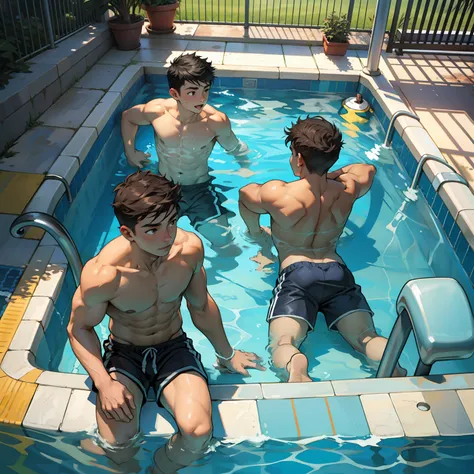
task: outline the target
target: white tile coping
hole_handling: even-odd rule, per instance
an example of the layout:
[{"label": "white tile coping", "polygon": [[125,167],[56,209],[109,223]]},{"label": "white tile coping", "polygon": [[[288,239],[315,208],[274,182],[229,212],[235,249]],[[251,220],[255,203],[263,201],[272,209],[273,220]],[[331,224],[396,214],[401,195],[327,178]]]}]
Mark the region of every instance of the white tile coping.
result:
[{"label": "white tile coping", "polygon": [[[232,413],[232,407],[237,403],[250,403],[248,412],[252,413],[255,400],[262,399],[340,396],[358,393],[363,401],[364,411],[372,399],[384,409],[390,399],[388,392],[395,393],[421,393],[425,390],[459,390],[474,389],[474,374],[444,375],[441,382],[439,376],[425,377],[408,377],[403,380],[381,379],[323,382],[311,382],[303,391],[295,384],[251,384],[211,386],[211,392],[214,400],[222,400],[221,404],[215,404],[222,413]],[[2,363],[2,369],[11,377],[19,379],[35,367],[35,351],[47,326],[55,299],[60,291],[67,266],[64,262],[64,255],[47,234],[36,252],[49,251],[43,270],[45,278],[40,281],[33,296],[31,310],[26,311],[13,345],[7,353]],[[82,428],[70,413],[80,406],[87,406],[91,384],[87,376],[43,371],[37,381],[39,387],[24,421],[25,426],[53,429],[76,430]],[[387,114],[407,109],[396,97],[396,93],[384,77],[370,78],[363,76],[357,71],[312,71],[290,68],[227,66],[217,65],[218,76],[226,77],[287,78],[332,80],[359,81],[370,89]],[[75,136],[81,133],[85,142],[74,145],[74,136],[68,146],[73,159],[84,159],[83,145],[90,148],[107,121],[138,77],[144,74],[166,74],[166,66],[145,63],[138,63],[127,67],[88,117],[84,125]],[[417,160],[427,149],[440,156],[439,151],[421,125],[411,119],[403,118],[397,124],[397,129]],[[41,186],[29,204],[27,210],[38,210],[52,214],[56,205],[64,191],[62,184],[55,181],[46,181]],[[463,210],[474,209],[472,193],[467,195],[463,186],[464,197],[459,200],[459,183],[447,183],[442,189],[446,196],[442,196],[451,212],[456,211],[456,217]],[[378,423],[371,407],[368,418],[377,433],[391,436],[404,433],[394,409],[390,404],[394,414],[387,423]],[[78,170],[67,153],[63,153],[51,169],[61,174],[70,182]],[[426,164],[425,170],[433,176],[443,166],[432,162]],[[59,397],[43,414],[39,414],[40,408],[49,403],[54,393]],[[161,416],[159,431],[170,431],[171,425]],[[252,422],[242,429],[247,430],[248,426],[257,434],[259,427],[254,430]],[[70,410],[66,414],[66,409],[70,404]]]},{"label": "white tile coping", "polygon": [[389,394],[371,394],[367,395],[362,395],[360,398],[371,433],[376,436],[385,437],[400,437],[404,436],[404,431],[401,424],[394,407],[393,406]]}]

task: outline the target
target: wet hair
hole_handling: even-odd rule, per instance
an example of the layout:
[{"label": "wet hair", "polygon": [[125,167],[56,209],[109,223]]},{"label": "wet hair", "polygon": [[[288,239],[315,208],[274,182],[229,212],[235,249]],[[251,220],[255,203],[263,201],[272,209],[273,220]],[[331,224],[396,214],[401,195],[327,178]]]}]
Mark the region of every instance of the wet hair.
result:
[{"label": "wet hair", "polygon": [[190,54],[183,54],[173,60],[167,72],[167,76],[169,88],[173,88],[180,92],[180,89],[186,81],[196,84],[203,83],[210,85],[214,82],[215,76],[215,69],[212,65],[212,63],[194,53]]},{"label": "wet hair", "polygon": [[304,119],[298,118],[297,123],[292,123],[291,127],[285,129],[286,136],[285,144],[291,143],[295,154],[300,153],[309,172],[323,176],[337,160],[344,144],[340,130],[332,123],[320,116],[308,117]]},{"label": "wet hair", "polygon": [[159,216],[163,216],[157,223],[165,219],[171,214],[179,211],[179,202],[181,198],[181,186],[161,176],[148,171],[138,171],[126,177],[125,181],[117,185],[114,190],[115,196],[113,204],[114,212],[120,224],[126,226],[134,232],[136,224],[147,217],[152,217],[155,221]]}]

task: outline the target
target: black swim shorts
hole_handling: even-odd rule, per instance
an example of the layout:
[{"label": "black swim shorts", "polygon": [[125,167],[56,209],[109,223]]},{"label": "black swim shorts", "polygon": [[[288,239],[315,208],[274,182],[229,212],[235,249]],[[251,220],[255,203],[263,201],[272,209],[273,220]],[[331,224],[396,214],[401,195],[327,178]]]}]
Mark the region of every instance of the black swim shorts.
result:
[{"label": "black swim shorts", "polygon": [[[143,393],[143,404],[147,401],[148,390],[153,387],[158,405],[162,407],[160,400],[163,389],[180,374],[192,371],[199,373],[207,381],[207,375],[199,354],[194,348],[191,340],[184,333],[177,337],[153,346],[135,346],[116,342],[110,338],[104,342],[103,364],[109,374],[115,372],[123,374],[136,383]],[[92,389],[97,392],[96,386]]]},{"label": "black swim shorts", "polygon": [[328,329],[336,331],[336,323],[346,316],[354,312],[362,311],[374,314],[361,291],[361,287],[357,285],[351,272],[346,266],[337,262],[321,263],[302,261],[290,265],[282,270],[276,282],[267,317],[268,322],[279,317],[288,316],[306,321],[311,331],[314,329],[318,311],[324,314]]},{"label": "black swim shorts", "polygon": [[191,185],[181,185],[182,195],[182,199],[180,202],[180,211],[179,216],[187,216],[190,220],[192,226],[198,228],[199,226],[223,215],[235,216],[235,213],[225,208],[222,204],[226,199],[224,195],[216,190],[212,182],[214,178],[205,182]]}]

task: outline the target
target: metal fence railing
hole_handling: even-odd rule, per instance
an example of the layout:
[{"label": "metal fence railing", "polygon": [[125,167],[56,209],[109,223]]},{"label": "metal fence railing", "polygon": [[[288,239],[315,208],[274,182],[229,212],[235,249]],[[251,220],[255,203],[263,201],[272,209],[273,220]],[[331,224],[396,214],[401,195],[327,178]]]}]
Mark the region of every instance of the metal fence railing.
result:
[{"label": "metal fence railing", "polygon": [[320,27],[323,25],[324,19],[334,11],[340,15],[346,14],[351,22],[351,30],[371,30],[377,0],[180,0],[180,7],[178,11],[177,20],[183,22],[213,23],[224,24],[235,24],[255,26]]},{"label": "metal fence railing", "polygon": [[97,0],[0,0],[0,41],[5,40],[13,46],[17,53],[17,59],[26,59],[49,47],[53,47],[59,41],[82,29],[97,19]]},{"label": "metal fence railing", "polygon": [[428,50],[474,51],[474,0],[396,0],[394,17],[390,30],[390,37],[387,49],[401,51],[405,49]]}]

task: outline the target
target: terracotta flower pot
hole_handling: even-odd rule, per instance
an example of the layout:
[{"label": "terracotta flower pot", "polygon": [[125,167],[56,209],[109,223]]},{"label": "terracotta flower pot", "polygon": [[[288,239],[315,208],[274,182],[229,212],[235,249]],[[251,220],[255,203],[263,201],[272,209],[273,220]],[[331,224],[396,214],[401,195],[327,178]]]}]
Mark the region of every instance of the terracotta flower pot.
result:
[{"label": "terracotta flower pot", "polygon": [[149,22],[146,28],[149,33],[156,34],[163,34],[175,31],[174,22],[177,8],[179,7],[179,2],[168,5],[151,6],[149,5],[142,5],[142,9],[146,10]]},{"label": "terracotta flower pot", "polygon": [[108,25],[114,36],[118,49],[126,51],[136,49],[140,46],[140,39],[143,23],[144,25],[144,18],[138,15],[131,24],[120,22],[118,17],[114,17],[109,20]]},{"label": "terracotta flower pot", "polygon": [[348,47],[349,44],[347,42],[345,43],[332,42],[328,41],[325,35],[323,33],[323,41],[324,51],[326,55],[344,56],[346,54]]}]

